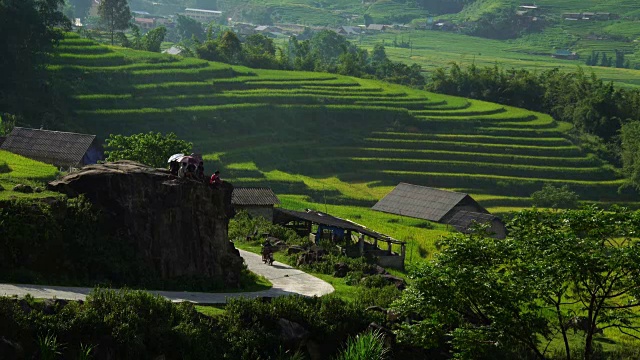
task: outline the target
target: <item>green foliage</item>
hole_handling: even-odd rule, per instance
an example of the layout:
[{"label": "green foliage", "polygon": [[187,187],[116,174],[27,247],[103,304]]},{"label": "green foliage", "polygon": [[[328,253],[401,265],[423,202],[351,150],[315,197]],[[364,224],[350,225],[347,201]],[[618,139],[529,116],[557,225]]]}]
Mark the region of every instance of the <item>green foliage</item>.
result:
[{"label": "green foliage", "polygon": [[105,153],[106,161],[131,160],[143,163],[150,166],[159,168],[166,167],[167,159],[172,155],[178,153],[190,154],[192,149],[192,143],[181,140],[173,133],[164,134],[151,132],[127,136],[121,135],[111,135],[106,141],[106,148]]},{"label": "green foliage", "polygon": [[64,347],[63,345],[58,342],[56,335],[49,333],[45,336],[38,336],[38,346],[40,350],[40,359],[45,360],[54,360],[58,358],[62,354],[61,351]]},{"label": "green foliage", "polygon": [[[6,121],[12,118],[4,116],[5,112],[22,116],[30,121],[37,119],[42,123],[44,116],[51,118],[54,112],[54,105],[59,96],[53,96],[49,93],[50,87],[48,74],[44,72],[45,66],[57,43],[63,36],[63,30],[71,28],[68,20],[60,10],[64,4],[64,0],[4,0],[0,4],[0,50],[3,54],[0,63],[0,69],[3,79],[0,83],[0,111]],[[0,132],[8,130],[4,128]]]},{"label": "green foliage", "polygon": [[141,36],[139,27],[133,24],[132,28],[133,40],[129,40],[122,32],[117,34],[119,41],[123,47],[153,52],[160,52],[160,47],[167,33],[167,29],[161,26],[151,30],[145,34]]},{"label": "green foliage", "polygon": [[533,205],[539,207],[544,207],[556,209],[560,208],[567,209],[577,208],[579,196],[575,192],[571,191],[567,185],[561,187],[557,187],[551,184],[545,184],[541,190],[534,192],[531,196]]},{"label": "green foliage", "polygon": [[272,224],[271,222],[262,217],[252,217],[245,211],[240,211],[230,220],[228,229],[229,239],[233,241],[238,240],[242,241],[251,236],[253,245],[261,245],[263,241],[262,235],[266,234],[284,241],[290,245],[295,245],[308,243],[308,241],[298,236],[294,230],[281,226]]},{"label": "green foliage", "polygon": [[544,360],[542,340],[562,339],[566,345],[566,358],[571,357],[567,334],[570,321],[578,316],[586,317],[583,358],[591,359],[594,351],[594,335],[604,326],[618,328],[635,336],[640,329],[635,326],[638,316],[632,309],[640,306],[634,295],[640,291],[640,283],[635,275],[640,269],[640,254],[637,234],[640,213],[618,208],[607,212],[593,208],[555,212],[524,211],[517,214],[509,224],[509,236],[503,240],[494,239],[484,234],[454,235],[444,239],[442,252],[433,263],[418,268],[413,274],[415,281],[394,306],[401,315],[410,315],[420,319],[402,330],[402,339],[427,347],[440,345],[445,333],[451,333],[453,350],[461,358],[513,358],[515,350],[521,354],[516,357],[533,356]]},{"label": "green foliage", "polygon": [[361,360],[378,359],[382,360],[387,358],[389,354],[389,350],[384,343],[384,335],[378,331],[375,331],[357,335],[355,338],[350,338],[345,349],[334,359],[339,360]]},{"label": "green foliage", "polygon": [[195,20],[185,16],[181,15],[177,15],[176,22],[176,32],[178,36],[178,41],[187,41],[193,39],[200,41],[205,40],[205,35],[204,30],[201,23]]},{"label": "green foliage", "polygon": [[633,121],[622,126],[621,131],[621,142],[622,150],[621,154],[623,169],[627,178],[627,184],[634,187],[640,191],[640,121]]},{"label": "green foliage", "polygon": [[102,222],[100,213],[91,208],[90,203],[81,197],[77,199],[61,199],[51,205],[43,203],[23,200],[6,204],[0,211],[0,233],[5,241],[0,244],[0,267],[3,280],[26,283],[36,283],[49,281],[53,283],[65,282],[76,283],[98,281],[112,281],[116,283],[136,283],[143,274],[137,262],[133,251],[124,239],[108,236],[107,225]]},{"label": "green foliage", "polygon": [[125,30],[130,26],[131,14],[127,0],[104,0],[100,2],[98,9],[98,14],[100,18],[102,26],[109,32],[111,40],[111,44],[114,45],[114,36],[117,31]]}]

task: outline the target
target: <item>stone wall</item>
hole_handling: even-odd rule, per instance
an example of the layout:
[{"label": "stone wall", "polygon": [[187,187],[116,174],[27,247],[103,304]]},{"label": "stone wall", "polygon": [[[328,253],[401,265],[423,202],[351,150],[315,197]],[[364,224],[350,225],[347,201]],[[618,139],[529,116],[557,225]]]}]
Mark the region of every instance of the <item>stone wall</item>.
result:
[{"label": "stone wall", "polygon": [[131,161],[121,161],[113,163],[90,165],[49,184],[49,189],[73,197],[83,194],[108,217],[113,226],[113,233],[117,236],[124,237],[133,243],[139,259],[162,278],[167,279],[195,276],[200,277],[209,277],[224,281],[229,286],[237,285],[244,261],[228,238],[228,222],[233,213],[231,202],[232,184],[226,183],[219,189],[213,189],[206,184],[173,176],[167,170],[151,168]]}]

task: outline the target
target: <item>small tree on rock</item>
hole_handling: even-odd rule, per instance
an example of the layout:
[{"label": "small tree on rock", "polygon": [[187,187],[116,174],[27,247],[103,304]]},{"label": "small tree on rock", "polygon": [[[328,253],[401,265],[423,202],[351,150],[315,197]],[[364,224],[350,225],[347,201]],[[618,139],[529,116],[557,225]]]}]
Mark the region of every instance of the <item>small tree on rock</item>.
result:
[{"label": "small tree on rock", "polygon": [[131,14],[127,0],[102,0],[98,9],[98,13],[104,26],[110,34],[111,42],[112,46],[114,43],[114,35],[117,30],[125,30],[130,26]]},{"label": "small tree on rock", "polygon": [[165,136],[160,133],[148,132],[128,136],[118,135],[111,135],[106,141],[106,148],[105,153],[106,161],[129,160],[140,162],[150,166],[159,168],[167,166],[167,161],[170,156],[177,153],[189,154],[192,150],[192,143],[181,140],[173,133],[169,133]]}]

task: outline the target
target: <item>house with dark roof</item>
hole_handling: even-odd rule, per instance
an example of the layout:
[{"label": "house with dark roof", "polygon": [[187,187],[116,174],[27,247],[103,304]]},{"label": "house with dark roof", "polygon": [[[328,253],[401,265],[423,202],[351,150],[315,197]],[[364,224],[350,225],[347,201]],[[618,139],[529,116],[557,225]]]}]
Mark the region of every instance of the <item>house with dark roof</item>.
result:
[{"label": "house with dark roof", "polygon": [[498,239],[504,239],[506,236],[506,230],[505,225],[500,218],[499,219],[496,215],[466,211],[457,211],[447,222],[447,224],[452,226],[457,230],[468,235],[474,231],[474,227],[478,225],[487,225],[489,234]]},{"label": "house with dark roof", "polygon": [[382,32],[387,30],[388,28],[388,26],[383,24],[369,24],[366,28],[367,31],[375,31]]},{"label": "house with dark roof", "polygon": [[340,26],[337,30],[336,28],[336,33],[347,36],[360,34],[361,30],[359,27],[349,26]]},{"label": "house with dark roof", "polygon": [[[323,212],[313,210],[299,211],[277,208],[274,212],[273,223],[287,227],[294,230],[301,236],[309,236],[316,244],[322,239],[336,243],[347,244],[345,251],[348,256],[352,257],[365,256],[374,258],[377,264],[381,266],[404,270],[404,262],[406,255],[406,242],[398,240],[372,230],[351,220],[339,218]],[[357,237],[357,246],[352,243],[353,236]],[[386,243],[386,249],[379,247],[379,243]],[[398,251],[394,252],[393,245]],[[366,242],[367,236],[371,240]]]},{"label": "house with dark roof", "polygon": [[270,221],[273,221],[274,215],[274,206],[280,204],[280,201],[270,188],[262,187],[238,187],[233,189],[232,196],[232,205],[236,211],[247,211],[252,216],[256,217],[260,216]]},{"label": "house with dark roof", "polygon": [[487,210],[479,204],[468,194],[442,190],[428,187],[404,183],[400,183],[393,190],[377,203],[371,209],[387,213],[405,216],[442,223],[447,223],[458,211],[468,211],[477,213],[490,214]]},{"label": "house with dark roof", "polygon": [[96,163],[104,158],[102,150],[98,142],[95,135],[27,128],[15,127],[13,130],[6,138],[0,149],[4,150],[59,167],[68,168],[81,166]]}]

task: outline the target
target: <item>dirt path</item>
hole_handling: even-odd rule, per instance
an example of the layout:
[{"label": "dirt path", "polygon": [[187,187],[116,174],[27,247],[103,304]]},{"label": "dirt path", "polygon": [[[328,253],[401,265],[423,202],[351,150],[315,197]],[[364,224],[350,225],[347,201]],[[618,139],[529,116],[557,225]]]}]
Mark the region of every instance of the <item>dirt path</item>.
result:
[{"label": "dirt path", "polygon": [[[148,291],[151,293],[160,295],[172,301],[177,302],[187,301],[200,304],[217,304],[226,303],[226,299],[242,297],[250,298],[263,297],[274,297],[286,295],[321,296],[334,292],[334,288],[326,282],[283,263],[274,262],[273,266],[266,265],[261,261],[261,256],[247,251],[239,250],[247,265],[249,270],[268,279],[274,285],[271,289],[254,292],[224,293],[182,292],[164,291]],[[54,298],[70,300],[84,300],[93,288],[34,285],[14,284],[0,284],[0,296],[15,296],[22,297],[28,294],[36,298]]]}]

